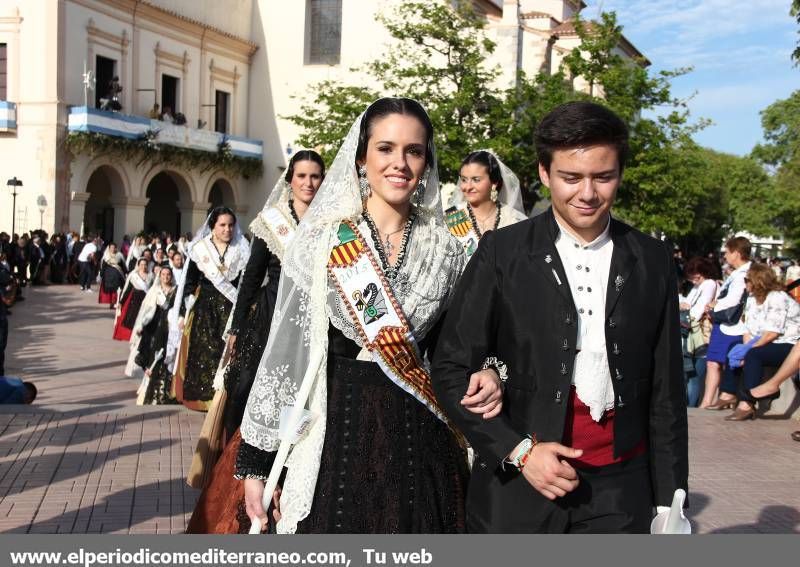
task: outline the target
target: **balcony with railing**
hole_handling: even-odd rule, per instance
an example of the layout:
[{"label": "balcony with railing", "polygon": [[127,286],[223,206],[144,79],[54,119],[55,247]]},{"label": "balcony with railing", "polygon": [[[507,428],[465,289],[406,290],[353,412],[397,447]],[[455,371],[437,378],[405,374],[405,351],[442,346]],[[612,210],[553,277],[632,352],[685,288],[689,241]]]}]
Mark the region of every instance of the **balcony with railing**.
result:
[{"label": "balcony with railing", "polygon": [[137,160],[176,164],[188,169],[210,170],[216,167],[245,177],[258,176],[262,173],[263,141],[245,138],[202,129],[197,129],[160,120],[97,109],[86,106],[76,106],[71,108],[69,113],[67,146],[74,154],[106,152]]},{"label": "balcony with railing", "polygon": [[16,103],[5,101],[0,101],[0,132],[16,132],[17,127],[16,110]]}]

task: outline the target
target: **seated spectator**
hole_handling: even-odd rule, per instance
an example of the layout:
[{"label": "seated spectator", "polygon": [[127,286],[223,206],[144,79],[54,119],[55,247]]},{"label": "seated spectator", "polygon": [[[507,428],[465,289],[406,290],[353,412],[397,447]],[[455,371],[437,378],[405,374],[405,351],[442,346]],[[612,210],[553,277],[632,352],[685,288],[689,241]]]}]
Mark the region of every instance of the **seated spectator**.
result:
[{"label": "seated spectator", "polygon": [[750,389],[750,394],[753,399],[757,400],[774,399],[778,397],[780,392],[780,387],[783,382],[797,375],[800,370],[800,342],[794,344],[794,346],[774,375],[758,386]]},{"label": "seated spectator", "polygon": [[730,271],[719,290],[715,301],[708,306],[708,311],[713,323],[707,354],[707,364],[704,395],[699,407],[711,410],[721,410],[733,407],[736,403],[735,396],[722,392],[716,402],[717,390],[720,383],[722,371],[727,363],[727,354],[733,347],[741,342],[745,329],[741,321],[746,295],[745,277],[750,266],[751,244],[745,237],[735,237],[728,240],[725,245],[725,260]]},{"label": "seated spectator", "polygon": [[31,404],[37,396],[37,389],[33,383],[29,382],[23,382],[20,378],[0,376],[0,404]]},{"label": "seated spectator", "polygon": [[740,392],[739,402],[734,412],[724,419],[731,421],[741,421],[755,418],[754,406],[756,401],[749,391],[761,383],[764,367],[781,365],[800,338],[800,305],[784,292],[773,271],[767,265],[754,263],[749,268],[745,281],[750,296],[747,301],[744,314],[745,328],[743,343],[732,348],[728,355],[729,367],[726,371],[720,390],[730,395],[736,395],[739,375],[743,378],[743,387]]},{"label": "seated spectator", "polygon": [[173,123],[174,121],[173,115],[172,112],[172,108],[169,106],[165,106],[164,109],[163,113],[161,115],[161,120],[169,123]]},{"label": "seated spectator", "polygon": [[706,309],[715,299],[718,285],[714,278],[714,266],[708,259],[701,257],[693,257],[686,263],[684,270],[687,280],[694,285],[686,297],[686,301],[680,305],[681,311],[688,311],[688,322],[689,326],[684,355],[686,360],[687,388],[688,403],[690,407],[696,407],[703,393],[706,373],[706,358],[712,325]]},{"label": "seated spectator", "polygon": [[148,115],[150,119],[156,119],[156,120],[160,119],[160,108],[159,104],[155,103],[154,104],[150,111],[149,110],[149,115]]}]

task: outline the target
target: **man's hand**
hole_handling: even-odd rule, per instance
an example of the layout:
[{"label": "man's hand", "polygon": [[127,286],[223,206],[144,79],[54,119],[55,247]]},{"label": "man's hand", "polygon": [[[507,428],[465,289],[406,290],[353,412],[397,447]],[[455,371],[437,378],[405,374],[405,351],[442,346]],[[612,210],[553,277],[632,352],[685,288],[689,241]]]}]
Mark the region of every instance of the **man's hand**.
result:
[{"label": "man's hand", "polygon": [[469,411],[476,414],[482,414],[484,419],[490,419],[500,414],[502,407],[502,384],[498,375],[493,369],[485,369],[471,375],[468,388],[460,403]]},{"label": "man's hand", "polygon": [[576,488],[579,483],[578,475],[573,467],[559,457],[576,458],[582,456],[583,450],[570,448],[558,443],[551,442],[537,443],[531,450],[522,472],[527,481],[539,492],[550,500],[554,500],[558,497],[562,497]]},{"label": "man's hand", "polygon": [[185,321],[183,317],[181,317],[178,321],[178,327],[181,332],[184,330],[185,325]]}]

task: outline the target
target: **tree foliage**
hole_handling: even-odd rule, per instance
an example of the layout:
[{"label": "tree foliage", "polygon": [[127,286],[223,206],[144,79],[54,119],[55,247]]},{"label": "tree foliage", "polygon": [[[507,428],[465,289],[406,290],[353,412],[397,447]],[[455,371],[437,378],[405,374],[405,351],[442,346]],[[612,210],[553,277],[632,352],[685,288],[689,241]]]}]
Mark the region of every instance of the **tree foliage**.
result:
[{"label": "tree foliage", "polygon": [[[460,161],[471,151],[489,146],[519,175],[528,207],[539,180],[533,130],[544,115],[558,105],[574,99],[594,100],[613,109],[630,125],[632,154],[614,210],[642,230],[678,239],[700,230],[714,232],[731,218],[723,211],[708,212],[714,220],[704,229],[703,210],[725,202],[730,197],[710,199],[712,183],[701,180],[711,158],[692,141],[692,134],[707,122],[691,122],[686,103],[671,94],[671,80],[689,70],[650,72],[643,61],[621,56],[622,29],[613,13],[604,13],[599,22],[574,22],[581,46],[565,56],[561,68],[552,73],[527,76],[520,72],[512,86],[502,86],[491,60],[496,45],[486,37],[486,18],[475,12],[471,1],[402,2],[380,19],[392,38],[392,48],[385,50],[381,58],[358,69],[374,88],[323,82],[303,102],[299,113],[288,118],[303,128],[300,144],[320,148],[329,162],[352,121],[377,96],[407,96],[417,99],[427,108],[435,128],[441,180],[456,180]],[[588,93],[574,88],[579,76],[589,85]]]},{"label": "tree foliage", "polygon": [[[798,25],[800,25],[800,0],[792,0],[790,11],[791,15],[796,18]],[[792,54],[792,58],[795,62],[795,64],[800,64],[800,39],[795,49]]]},{"label": "tree foliage", "polygon": [[756,146],[752,153],[753,157],[774,171],[774,193],[772,201],[775,211],[776,225],[786,237],[794,241],[796,247],[800,247],[800,180],[800,90],[794,92],[786,99],[776,101],[761,112],[765,143]]}]

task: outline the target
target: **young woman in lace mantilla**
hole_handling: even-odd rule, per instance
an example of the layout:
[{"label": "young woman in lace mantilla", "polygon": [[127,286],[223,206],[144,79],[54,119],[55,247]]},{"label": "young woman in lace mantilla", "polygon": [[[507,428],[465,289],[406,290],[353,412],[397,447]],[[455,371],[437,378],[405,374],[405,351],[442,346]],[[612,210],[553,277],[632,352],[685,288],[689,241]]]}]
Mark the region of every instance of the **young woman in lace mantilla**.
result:
[{"label": "young woman in lace mantilla", "polygon": [[[382,99],[372,104],[353,126],[286,253],[270,338],[250,395],[241,428],[243,440],[237,462],[237,477],[245,479],[245,500],[237,518],[239,531],[247,531],[253,517],[265,525],[268,517],[260,502],[279,444],[280,411],[295,404],[299,392],[311,391],[306,405],[316,418],[290,451],[281,488],[273,494],[275,527],[278,533],[438,533],[464,530],[464,501],[468,471],[465,452],[431,394],[425,364],[436,345],[438,324],[464,263],[464,252],[443,226],[431,122],[419,103],[408,99]],[[474,411],[483,414],[498,403],[499,384],[493,379],[482,385],[488,395]]]},{"label": "young woman in lace mantilla", "polygon": [[469,154],[462,162],[459,172],[459,190],[453,198],[454,206],[448,209],[446,215],[446,223],[450,231],[463,245],[469,259],[476,250],[481,237],[487,232],[508,226],[527,219],[523,207],[519,179],[491,150],[479,150]]},{"label": "young woman in lace mantilla", "polygon": [[147,259],[141,257],[136,264],[136,269],[127,276],[125,284],[116,304],[117,312],[113,334],[115,340],[129,341],[141,306],[146,294],[153,282],[153,275],[149,270],[149,263]]},{"label": "young woman in lace mantilla", "polygon": [[301,150],[296,153],[289,162],[286,172],[281,174],[262,210],[249,226],[253,237],[250,259],[243,274],[229,328],[228,349],[230,353],[230,362],[225,372],[226,401],[222,420],[226,445],[198,500],[186,533],[226,533],[234,530],[229,524],[236,519],[235,507],[243,497],[243,484],[232,477],[241,437],[238,431],[252,384],[267,342],[278,290],[282,259],[287,245],[293,237],[299,223],[317,192],[324,176],[324,161],[314,150]]},{"label": "young woman in lace mantilla", "polygon": [[118,251],[115,243],[111,242],[107,246],[102,258],[100,266],[100,286],[98,298],[98,303],[103,304],[108,304],[112,310],[117,302],[117,296],[119,291],[124,285],[126,278],[126,272],[124,258],[122,254]]},{"label": "young woman in lace mantilla", "polygon": [[235,301],[240,276],[249,259],[250,247],[239,228],[234,213],[229,208],[222,206],[214,209],[189,247],[188,262],[179,294],[181,302],[179,326],[184,332],[173,384],[175,397],[191,410],[207,411],[213,397],[213,380],[224,346],[223,335],[228,317]]},{"label": "young woman in lace mantilla", "polygon": [[144,375],[137,396],[137,405],[150,405],[173,404],[178,402],[170,395],[171,387],[173,357],[168,353],[169,323],[169,312],[174,304],[177,290],[171,268],[165,267],[160,270],[157,283],[151,287],[145,298],[133,331],[133,336],[137,340],[131,345],[135,363],[142,371]]}]

